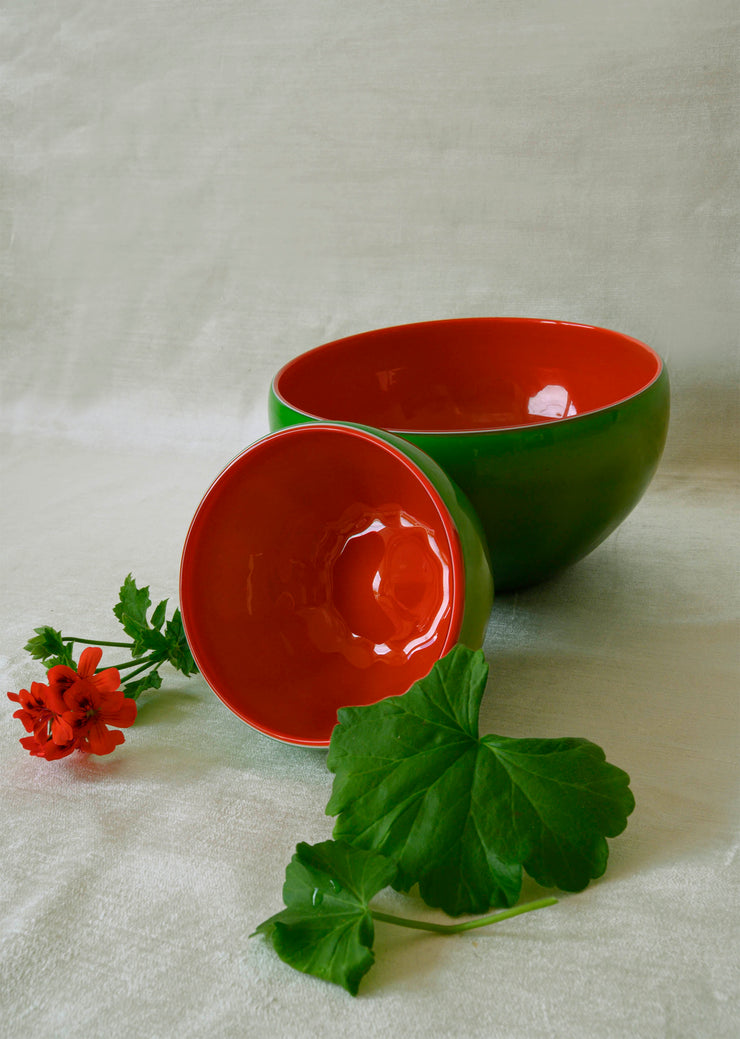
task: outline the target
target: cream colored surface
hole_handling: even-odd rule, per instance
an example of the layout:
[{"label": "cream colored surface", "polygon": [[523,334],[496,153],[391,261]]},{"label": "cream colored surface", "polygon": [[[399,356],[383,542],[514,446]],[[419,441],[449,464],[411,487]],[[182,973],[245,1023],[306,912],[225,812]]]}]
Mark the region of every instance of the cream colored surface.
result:
[{"label": "cream colored surface", "polygon": [[[638,806],[601,882],[543,912],[450,940],[377,928],[377,962],[358,997],[290,970],[250,931],[279,906],[282,874],[296,841],[328,838],[326,754],[283,746],[251,732],[198,680],[169,676],[112,757],[40,762],[23,752],[9,701],[0,718],[0,1035],[20,1037],[511,1037],[721,1039],[738,1034],[738,605],[738,20],[734,5],[717,0],[470,2],[314,2],[6,0],[1,11],[4,142],[0,421],[1,681],[13,691],[43,676],[21,649],[37,623],[114,638],[113,600],[127,571],[175,601],[180,550],[190,517],[211,479],[236,452],[266,431],[266,391],[273,371],[292,354],[340,335],[402,321],[481,314],[525,314],[602,324],[649,341],[668,361],[675,396],[671,433],[662,468],[636,512],[590,558],[547,585],[496,600],[485,646],[492,673],[481,724],[506,735],[587,735],[631,775]],[[410,914],[426,907],[386,895]]]}]

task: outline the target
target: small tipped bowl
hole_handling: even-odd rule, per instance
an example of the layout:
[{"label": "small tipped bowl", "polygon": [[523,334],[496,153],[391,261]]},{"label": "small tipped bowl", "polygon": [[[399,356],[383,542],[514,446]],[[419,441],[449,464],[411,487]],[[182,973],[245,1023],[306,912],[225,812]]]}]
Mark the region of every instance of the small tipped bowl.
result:
[{"label": "small tipped bowl", "polygon": [[327,747],[339,707],[371,703],[404,692],[459,641],[476,649],[482,642],[491,607],[493,589],[483,534],[471,505],[436,463],[402,439],[355,426],[313,424],[289,428],[260,440],[235,458],[211,485],[196,512],[187,535],[181,563],[180,604],[186,635],[196,662],[209,685],[230,709],[258,731],[287,743]]},{"label": "small tipped bowl", "polygon": [[617,332],[582,324],[521,318],[472,318],[425,322],[370,331],[316,347],[286,364],[273,379],[269,404],[271,429],[317,420],[356,422],[396,433],[432,456],[465,492],[480,517],[488,543],[497,592],[540,582],[587,555],[619,525],[641,498],[658,465],[664,447],[669,417],[669,378],[660,357],[647,345]]}]

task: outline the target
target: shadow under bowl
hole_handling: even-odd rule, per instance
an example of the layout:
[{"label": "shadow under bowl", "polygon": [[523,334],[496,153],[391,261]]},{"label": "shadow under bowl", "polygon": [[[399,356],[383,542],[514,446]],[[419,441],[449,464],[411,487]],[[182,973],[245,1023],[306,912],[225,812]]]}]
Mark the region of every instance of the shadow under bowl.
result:
[{"label": "shadow under bowl", "polygon": [[465,318],[417,323],[369,331],[319,346],[289,361],[274,377],[268,405],[272,430],[313,421],[355,422],[395,433],[430,455],[466,493],[480,518],[488,544],[497,592],[537,583],[587,555],[616,528],[640,500],[660,461],[667,433],[670,395],[667,371],[657,353],[640,341],[613,331],[588,325],[526,318]]}]

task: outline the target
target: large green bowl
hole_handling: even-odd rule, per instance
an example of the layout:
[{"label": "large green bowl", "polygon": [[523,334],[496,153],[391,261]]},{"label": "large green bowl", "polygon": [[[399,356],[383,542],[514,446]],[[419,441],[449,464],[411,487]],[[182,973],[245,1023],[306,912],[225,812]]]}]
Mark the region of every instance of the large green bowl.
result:
[{"label": "large green bowl", "polygon": [[592,552],[621,522],[640,500],[657,468],[664,447],[669,417],[669,379],[662,360],[649,346],[620,333],[588,325],[523,318],[470,318],[427,322],[369,331],[316,347],[286,364],[273,379],[268,406],[272,430],[316,420],[356,422],[396,433],[436,460],[465,492],[480,517],[488,543],[497,591],[504,591],[541,581]]}]

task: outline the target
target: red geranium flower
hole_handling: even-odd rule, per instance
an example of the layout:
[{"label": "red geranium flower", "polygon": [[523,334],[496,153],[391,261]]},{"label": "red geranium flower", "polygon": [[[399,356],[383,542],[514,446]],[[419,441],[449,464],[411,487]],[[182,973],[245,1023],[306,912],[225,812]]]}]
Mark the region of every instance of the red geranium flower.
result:
[{"label": "red geranium flower", "polygon": [[63,697],[70,688],[78,683],[89,681],[99,690],[117,689],[120,685],[120,675],[117,669],[109,668],[97,674],[95,672],[102,656],[102,649],[98,647],[88,647],[82,651],[76,668],[62,664],[52,667],[47,673],[50,688],[56,693]]},{"label": "red geranium flower", "polygon": [[102,656],[102,649],[92,646],[82,652],[77,668],[57,664],[46,673],[50,684],[32,683],[31,691],[21,690],[19,694],[8,693],[9,698],[22,706],[14,713],[31,735],[19,741],[33,755],[51,760],[66,756],[76,749],[101,755],[110,753],[125,740],[123,734],[107,727],[125,728],[133,724],[137,713],[135,701],[126,698],[120,687],[120,675],[117,669],[107,668],[96,675],[95,670]]},{"label": "red geranium flower", "polygon": [[47,705],[46,700],[47,686],[38,682],[32,682],[30,691],[22,688],[19,693],[8,693],[8,699],[20,704],[20,709],[14,712],[13,717],[18,718],[22,723],[27,732],[34,732],[47,726],[52,716],[52,712]]},{"label": "red geranium flower", "polygon": [[70,755],[77,747],[77,742],[74,736],[70,739],[59,743],[59,738],[55,739],[49,734],[44,732],[21,738],[19,742],[34,756],[42,757],[46,760],[54,760]]},{"label": "red geranium flower", "polygon": [[33,755],[50,760],[66,756],[74,750],[76,745],[75,735],[69,723],[64,720],[60,713],[66,709],[63,701],[53,694],[49,687],[41,683],[33,682],[30,690],[23,689],[17,694],[8,692],[8,697],[22,706],[14,713],[31,735],[21,738],[20,742]]},{"label": "red geranium flower", "polygon": [[126,698],[120,687],[120,675],[117,669],[109,668],[95,675],[95,670],[102,656],[102,649],[90,647],[84,650],[80,657],[77,672],[61,664],[47,672],[51,686],[61,690],[66,708],[62,719],[79,733],[79,749],[101,755],[110,753],[125,740],[122,732],[109,730],[108,725],[114,726],[118,729],[133,725],[137,712],[136,702]]}]

